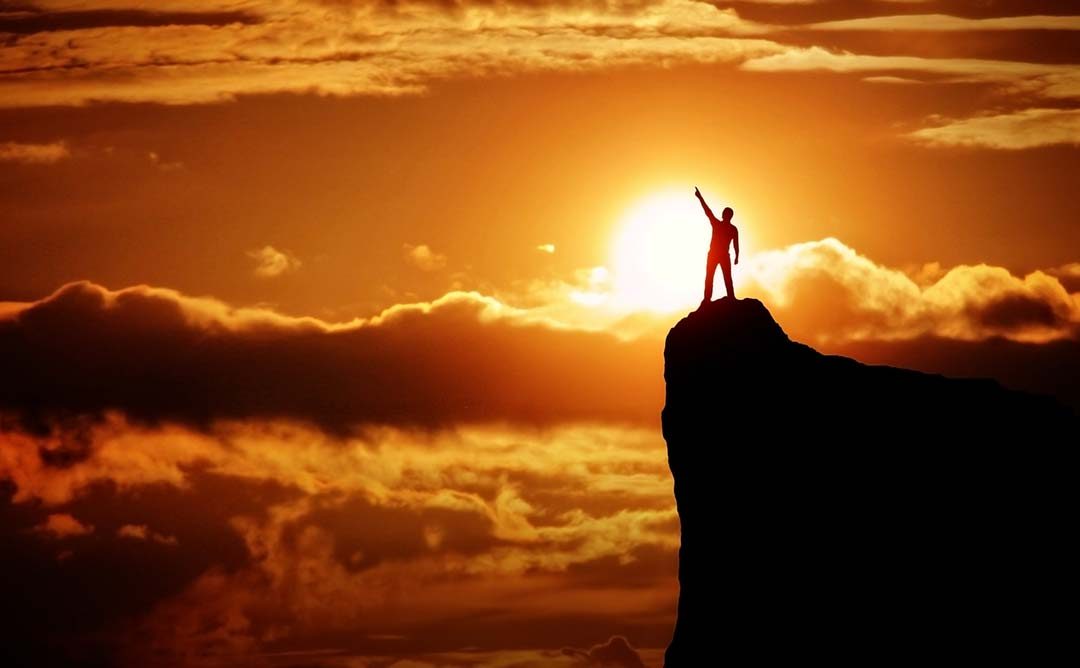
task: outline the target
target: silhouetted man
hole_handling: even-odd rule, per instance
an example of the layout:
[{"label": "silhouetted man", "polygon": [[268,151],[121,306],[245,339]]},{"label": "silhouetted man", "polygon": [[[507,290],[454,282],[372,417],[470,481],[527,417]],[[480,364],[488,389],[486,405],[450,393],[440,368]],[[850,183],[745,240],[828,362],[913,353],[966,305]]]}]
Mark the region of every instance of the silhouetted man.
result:
[{"label": "silhouetted man", "polygon": [[699,200],[710,222],[712,229],[712,234],[707,263],[703,303],[711,302],[715,270],[718,265],[722,268],[727,295],[733,299],[735,298],[732,280],[731,259],[729,253],[729,244],[733,245],[735,255],[734,264],[738,264],[739,258],[739,241],[737,228],[731,223],[734,213],[730,207],[724,208],[722,212],[722,220],[717,219],[703,198],[699,190],[695,186],[695,195]]}]

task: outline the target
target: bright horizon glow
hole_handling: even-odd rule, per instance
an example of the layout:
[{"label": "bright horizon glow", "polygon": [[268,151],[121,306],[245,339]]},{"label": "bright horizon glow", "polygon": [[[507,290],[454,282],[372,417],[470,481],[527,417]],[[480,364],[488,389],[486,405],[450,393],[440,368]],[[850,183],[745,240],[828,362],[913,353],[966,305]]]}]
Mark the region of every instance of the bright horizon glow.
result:
[{"label": "bright horizon glow", "polygon": [[[669,312],[697,304],[701,300],[707,253],[711,232],[707,219],[691,189],[667,190],[650,195],[632,205],[623,216],[613,250],[612,264],[613,270],[614,305],[630,310],[645,309],[662,312]],[[718,212],[725,204],[719,201],[709,204]],[[723,291],[723,284],[720,278],[718,297]]]}]

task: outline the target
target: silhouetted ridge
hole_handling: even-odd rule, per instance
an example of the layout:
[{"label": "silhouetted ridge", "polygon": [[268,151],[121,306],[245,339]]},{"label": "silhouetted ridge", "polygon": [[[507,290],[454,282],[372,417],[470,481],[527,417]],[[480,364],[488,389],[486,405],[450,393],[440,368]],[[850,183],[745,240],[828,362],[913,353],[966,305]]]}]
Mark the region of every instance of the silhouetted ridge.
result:
[{"label": "silhouetted ridge", "polygon": [[667,397],[662,420],[681,524],[679,617],[666,660],[666,668],[816,659],[862,665],[892,660],[1033,658],[1065,647],[1067,616],[1056,607],[1074,599],[1077,550],[1073,547],[1076,416],[1052,399],[1011,391],[990,380],[953,379],[824,355],[790,340],[760,301],[724,299],[700,307],[670,330],[665,349]]}]

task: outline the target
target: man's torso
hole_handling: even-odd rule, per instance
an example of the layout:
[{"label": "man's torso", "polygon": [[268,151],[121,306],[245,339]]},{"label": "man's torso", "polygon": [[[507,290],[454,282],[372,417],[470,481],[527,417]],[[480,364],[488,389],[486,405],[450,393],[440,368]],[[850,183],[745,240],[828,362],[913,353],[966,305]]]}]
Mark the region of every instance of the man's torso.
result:
[{"label": "man's torso", "polygon": [[726,255],[730,244],[735,234],[735,226],[720,220],[710,221],[712,228],[712,234],[710,246],[710,255]]}]

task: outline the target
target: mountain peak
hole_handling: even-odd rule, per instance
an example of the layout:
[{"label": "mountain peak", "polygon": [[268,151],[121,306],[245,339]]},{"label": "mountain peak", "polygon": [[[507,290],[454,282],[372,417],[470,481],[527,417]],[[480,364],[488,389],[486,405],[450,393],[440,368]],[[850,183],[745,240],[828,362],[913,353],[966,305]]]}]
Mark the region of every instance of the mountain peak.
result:
[{"label": "mountain peak", "polygon": [[[714,344],[720,342],[732,346],[760,348],[789,342],[789,338],[762,302],[755,299],[736,299],[725,297],[715,301],[703,303],[675,326],[670,332],[667,350],[684,350],[693,348],[696,336],[708,337]],[[672,346],[672,336],[677,339],[677,346]]]}]

